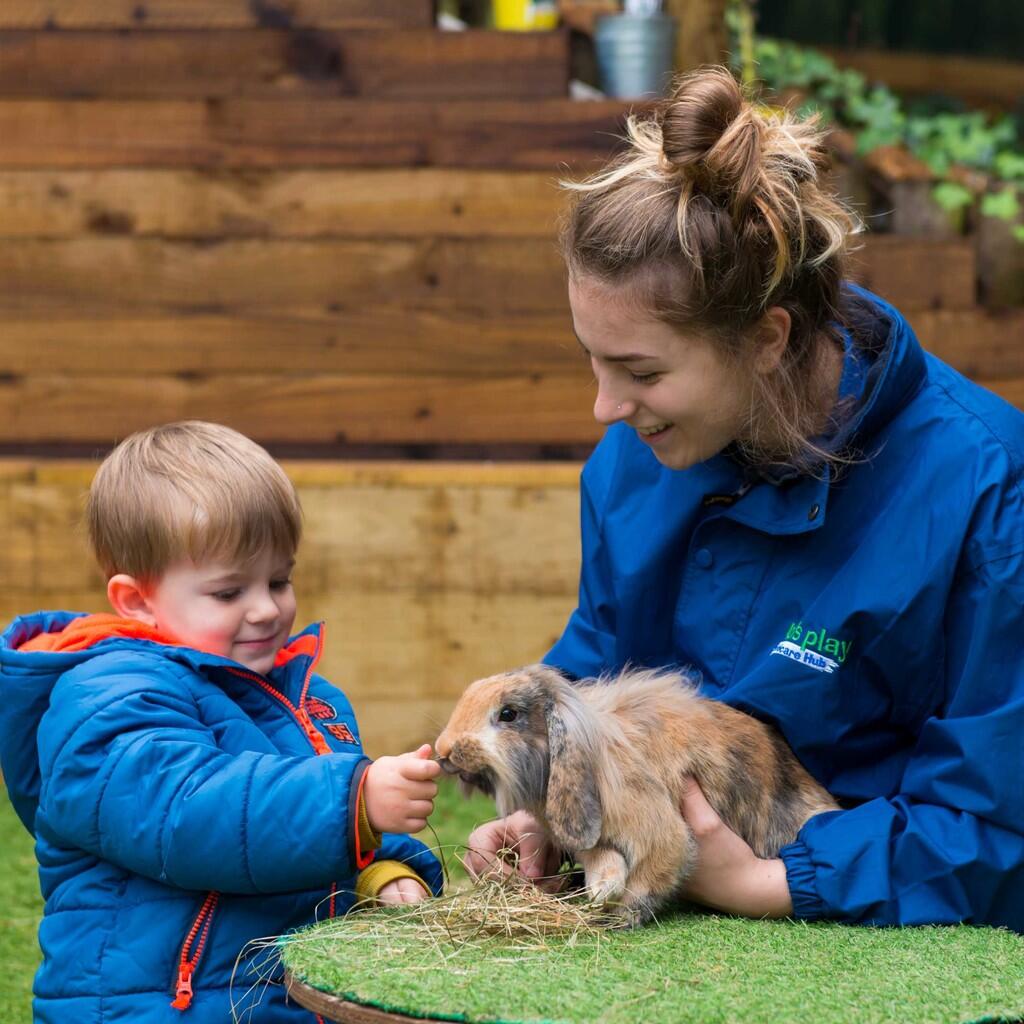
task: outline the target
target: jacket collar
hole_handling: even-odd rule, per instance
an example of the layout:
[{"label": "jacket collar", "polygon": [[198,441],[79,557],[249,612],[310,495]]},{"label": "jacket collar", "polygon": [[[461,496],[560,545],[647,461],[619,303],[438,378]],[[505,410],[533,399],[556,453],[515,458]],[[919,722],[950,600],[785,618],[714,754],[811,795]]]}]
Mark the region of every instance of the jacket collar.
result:
[{"label": "jacket collar", "polygon": [[[894,307],[859,286],[849,285],[854,307],[862,312],[856,351],[848,345],[843,379],[854,381],[863,376],[862,392],[856,409],[833,440],[837,447],[854,449],[858,458],[870,458],[877,435],[921,387],[926,373],[925,355],[910,326]],[[725,452],[695,468],[699,483],[713,483],[719,490],[703,492],[722,496],[720,515],[769,534],[790,535],[815,531],[825,524],[834,475],[830,467],[824,467],[815,476],[775,467],[758,470],[743,466]],[[854,361],[866,364],[865,368],[852,365]],[[731,470],[721,463],[733,463]]]},{"label": "jacket collar", "polygon": [[[72,665],[102,653],[118,650],[140,649],[140,645],[156,647],[167,657],[186,664],[195,670],[218,668],[246,672],[245,668],[232,660],[185,646],[147,626],[109,614],[90,615],[72,612],[40,612],[16,619],[0,638],[0,658],[8,665],[17,665],[23,672],[35,669],[47,673],[64,671]],[[292,637],[278,653],[270,678],[297,673],[304,677],[319,658],[323,642],[323,623],[314,623]]]}]

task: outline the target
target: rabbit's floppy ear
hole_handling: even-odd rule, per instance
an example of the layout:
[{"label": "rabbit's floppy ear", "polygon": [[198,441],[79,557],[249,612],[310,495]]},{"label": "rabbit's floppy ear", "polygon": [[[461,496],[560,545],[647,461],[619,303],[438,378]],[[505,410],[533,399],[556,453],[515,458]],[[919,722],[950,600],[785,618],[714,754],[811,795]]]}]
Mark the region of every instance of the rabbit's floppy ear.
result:
[{"label": "rabbit's floppy ear", "polygon": [[552,687],[550,702],[546,710],[549,753],[549,772],[546,798],[545,815],[554,838],[566,848],[573,851],[591,849],[598,843],[602,829],[602,807],[596,777],[597,737],[594,724],[568,682]]}]

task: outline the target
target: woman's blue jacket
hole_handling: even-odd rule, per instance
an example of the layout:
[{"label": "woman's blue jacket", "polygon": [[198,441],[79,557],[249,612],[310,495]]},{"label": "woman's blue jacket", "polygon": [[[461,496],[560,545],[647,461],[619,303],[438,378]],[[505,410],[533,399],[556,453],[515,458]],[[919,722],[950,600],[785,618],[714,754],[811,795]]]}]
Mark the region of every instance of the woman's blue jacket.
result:
[{"label": "woman's blue jacket", "polygon": [[779,727],[805,767],[838,798],[844,810],[816,816],[782,852],[796,916],[888,925],[963,922],[1024,928],[1024,494],[1021,487],[1024,415],[923,351],[903,317],[878,298],[859,291],[871,310],[871,339],[857,355],[848,350],[843,389],[862,396],[844,435],[859,451],[860,461],[835,475],[753,474],[725,453],[681,472],[663,468],[627,424],[612,426],[584,468],[581,487],[583,556],[578,608],[546,660],[577,678],[620,670],[624,665],[681,666],[700,674],[703,691]]},{"label": "woman's blue jacket", "polygon": [[[39,936],[44,959],[35,980],[34,1020],[42,1023],[223,1024],[232,1020],[232,999],[239,1019],[278,1024],[313,1023],[313,1016],[285,998],[273,956],[248,944],[344,911],[352,904],[357,853],[354,814],[357,785],[367,765],[352,708],[342,692],[312,672],[322,644],[321,626],[312,626],[291,640],[268,678],[245,672],[234,662],[186,648],[115,635],[81,651],[56,653],[18,650],[38,633],[61,631],[77,616],[57,611],[19,618],[0,638],[0,755],[5,783],[19,817],[35,836],[45,908]],[[439,864],[423,845],[407,836],[388,835],[375,856],[405,861],[437,891],[441,883]],[[193,992],[187,1009],[174,1009],[183,963]]]}]

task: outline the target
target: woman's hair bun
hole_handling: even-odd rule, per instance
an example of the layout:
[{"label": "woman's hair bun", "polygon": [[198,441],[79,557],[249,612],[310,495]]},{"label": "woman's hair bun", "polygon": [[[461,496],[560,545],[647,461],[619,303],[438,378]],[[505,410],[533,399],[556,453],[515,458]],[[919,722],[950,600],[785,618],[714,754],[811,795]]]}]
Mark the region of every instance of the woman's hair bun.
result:
[{"label": "woman's hair bun", "polygon": [[732,204],[743,206],[756,186],[760,170],[762,123],[744,96],[738,81],[723,67],[701,68],[681,78],[670,95],[661,105],[658,116],[661,130],[663,161],[667,168],[692,180],[697,189],[713,198],[729,195]]}]

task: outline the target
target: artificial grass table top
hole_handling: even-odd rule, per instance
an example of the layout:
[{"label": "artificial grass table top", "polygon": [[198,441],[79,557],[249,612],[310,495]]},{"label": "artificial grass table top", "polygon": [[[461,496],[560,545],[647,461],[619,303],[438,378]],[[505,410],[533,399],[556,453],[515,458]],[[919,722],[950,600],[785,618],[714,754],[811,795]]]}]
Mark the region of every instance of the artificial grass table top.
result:
[{"label": "artificial grass table top", "polygon": [[[954,1024],[1024,1019],[1024,937],[1004,930],[967,927],[876,929],[821,923],[752,921],[683,912],[634,932],[611,932],[530,942],[491,938],[471,943],[425,942],[408,910],[371,910],[317,925],[281,940],[282,959],[290,976],[306,986],[361,1005],[413,1017],[466,1022],[564,1022],[574,1024],[624,1024],[628,1022],[776,1024],[780,1022]],[[370,929],[359,918],[378,918]]]}]

